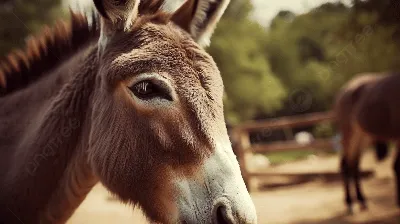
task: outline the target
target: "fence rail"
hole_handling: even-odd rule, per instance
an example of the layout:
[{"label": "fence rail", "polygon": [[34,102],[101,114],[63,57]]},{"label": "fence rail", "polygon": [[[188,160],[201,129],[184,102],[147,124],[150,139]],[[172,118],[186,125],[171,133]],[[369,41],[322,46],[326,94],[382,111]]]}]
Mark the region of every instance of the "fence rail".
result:
[{"label": "fence rail", "polygon": [[331,121],[335,118],[335,114],[331,111],[326,112],[322,112],[312,113],[302,115],[282,117],[278,118],[259,121],[252,121],[243,123],[235,127],[236,128],[242,131],[247,131],[247,132],[256,130],[269,129],[278,129],[289,126],[293,128],[294,127],[302,127],[326,121]]},{"label": "fence rail", "polygon": [[250,132],[260,130],[284,129],[298,127],[303,127],[312,125],[323,122],[332,121],[336,118],[332,111],[327,112],[311,113],[304,115],[285,117],[260,121],[247,122],[234,127],[232,133],[233,138],[236,143],[234,149],[241,167],[242,175],[250,192],[251,187],[249,185],[250,178],[271,175],[271,173],[255,172],[250,172],[247,168],[246,159],[254,153],[261,153],[281,151],[288,151],[315,148],[326,150],[332,149],[332,143],[330,139],[316,139],[306,144],[301,144],[293,140],[285,141],[276,141],[271,143],[257,144],[251,144],[250,139]]},{"label": "fence rail", "polygon": [[268,152],[283,151],[287,151],[300,150],[312,148],[327,149],[331,149],[332,147],[331,139],[316,139],[310,142],[311,143],[300,144],[293,140],[289,141],[279,141],[267,144],[253,144],[252,147],[251,151],[254,153],[263,153]]}]

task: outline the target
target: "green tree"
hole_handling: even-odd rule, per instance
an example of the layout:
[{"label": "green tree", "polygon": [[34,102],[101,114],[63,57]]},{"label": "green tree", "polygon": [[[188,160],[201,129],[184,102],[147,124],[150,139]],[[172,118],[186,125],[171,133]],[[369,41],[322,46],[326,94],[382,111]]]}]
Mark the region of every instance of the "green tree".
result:
[{"label": "green tree", "polygon": [[313,104],[307,112],[331,109],[332,103],[339,88],[356,74],[363,72],[373,72],[396,71],[400,70],[400,51],[396,35],[400,26],[395,17],[387,15],[395,6],[394,1],[390,0],[379,1],[375,0],[357,2],[353,7],[348,7],[340,3],[325,3],[304,14],[298,15],[285,11],[278,13],[271,23],[265,45],[265,54],[273,72],[281,81],[288,92],[284,108],[275,115],[291,115],[297,111],[290,111],[293,92],[304,90],[310,94]]},{"label": "green tree", "polygon": [[266,31],[258,24],[250,20],[249,16],[252,10],[252,6],[249,1],[241,0],[233,0],[219,24],[214,34],[208,51],[214,58],[221,72],[224,82],[226,94],[225,102],[226,114],[228,121],[235,123],[245,119],[251,119],[254,115],[260,111],[271,113],[281,108],[282,104],[281,101],[285,97],[286,93],[278,78],[273,73],[270,68],[268,61],[264,58],[263,46],[266,35]]},{"label": "green tree", "polygon": [[[342,47],[342,43],[336,43],[335,38],[336,34],[348,17],[349,11],[343,4],[337,3],[327,3],[309,11],[308,13],[300,15],[294,15],[293,13],[286,11],[279,12],[272,22],[265,43],[265,55],[271,66],[272,70],[279,78],[289,93],[285,101],[285,107],[280,115],[290,115],[298,113],[317,111],[326,109],[330,103],[333,83],[334,72],[331,67],[330,62],[333,53]],[[312,105],[304,105],[308,107],[300,111],[291,109],[293,108],[291,96],[298,91],[305,91],[312,99]]]}]

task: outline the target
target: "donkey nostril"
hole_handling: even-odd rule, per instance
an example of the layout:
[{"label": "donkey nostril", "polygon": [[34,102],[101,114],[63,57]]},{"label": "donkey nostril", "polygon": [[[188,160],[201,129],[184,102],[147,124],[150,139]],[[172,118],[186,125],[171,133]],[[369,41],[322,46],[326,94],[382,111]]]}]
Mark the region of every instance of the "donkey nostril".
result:
[{"label": "donkey nostril", "polygon": [[219,205],[219,207],[217,209],[215,214],[216,216],[215,221],[216,219],[216,224],[233,224],[233,223],[228,216],[227,212],[228,212],[225,206],[223,205]]}]

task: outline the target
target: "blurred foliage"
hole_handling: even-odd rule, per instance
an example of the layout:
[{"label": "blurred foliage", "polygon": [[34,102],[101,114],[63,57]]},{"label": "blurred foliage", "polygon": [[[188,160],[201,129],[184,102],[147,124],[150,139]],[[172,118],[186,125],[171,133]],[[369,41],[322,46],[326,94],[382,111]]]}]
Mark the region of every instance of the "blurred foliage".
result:
[{"label": "blurred foliage", "polygon": [[264,155],[266,156],[271,164],[272,165],[278,165],[282,163],[286,163],[304,159],[306,159],[315,154],[315,150],[313,149],[307,149],[303,150],[289,151],[273,152],[265,153]]},{"label": "blurred foliage", "polygon": [[273,112],[281,108],[283,99],[287,95],[279,80],[271,70],[269,63],[265,58],[265,54],[262,50],[263,43],[267,37],[267,33],[265,29],[258,24],[250,20],[249,16],[251,12],[252,6],[250,2],[246,0],[237,0],[231,2],[223,18],[218,25],[217,29],[214,33],[208,52],[213,56],[223,76],[226,94],[225,103],[227,119],[233,124],[243,119],[249,119],[253,117],[258,110],[269,112]]},{"label": "blurred foliage", "polygon": [[[208,51],[213,55],[222,73],[226,89],[226,110],[227,120],[233,123],[248,119],[259,119],[328,110],[331,109],[335,95],[341,86],[355,75],[362,72],[375,72],[398,71],[400,66],[400,44],[398,35],[400,26],[399,1],[393,0],[372,0],[354,1],[354,5],[350,7],[339,2],[331,3],[324,3],[304,14],[297,15],[289,11],[279,11],[267,29],[251,22],[249,18],[252,9],[251,2],[244,0],[233,0],[217,28],[210,47]],[[313,130],[322,135],[330,135],[329,127],[323,125]],[[300,91],[303,95],[300,99],[297,95]]]},{"label": "blurred foliage", "polygon": [[329,138],[334,136],[336,131],[332,125],[332,123],[330,122],[322,122],[324,123],[317,124],[313,129],[312,133],[315,138]]},{"label": "blurred foliage", "polygon": [[56,17],[57,19],[60,15],[64,16],[66,12],[61,9],[61,0],[37,0],[33,1],[27,0],[0,0],[0,55],[5,55],[12,49],[16,47],[21,47],[25,44],[25,39],[28,35],[37,33],[41,29],[44,24],[50,25],[54,23]]}]

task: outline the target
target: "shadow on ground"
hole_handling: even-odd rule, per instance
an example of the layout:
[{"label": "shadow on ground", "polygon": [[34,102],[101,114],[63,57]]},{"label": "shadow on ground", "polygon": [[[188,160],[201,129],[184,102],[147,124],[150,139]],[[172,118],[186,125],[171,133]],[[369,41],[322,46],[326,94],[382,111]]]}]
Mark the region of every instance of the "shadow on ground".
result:
[{"label": "shadow on ground", "polygon": [[[290,224],[400,224],[400,210],[395,209],[397,208],[393,195],[377,195],[371,194],[373,195],[369,195],[369,200],[368,204],[370,208],[366,211],[362,211],[358,210],[357,203],[355,203],[353,208],[355,212],[352,216],[345,213],[334,215],[332,217],[322,220],[306,220],[293,222]],[[374,187],[380,188],[384,190],[386,181],[387,180],[383,179],[374,181]]]},{"label": "shadow on ground", "polygon": [[294,222],[291,224],[400,224],[400,216],[398,213],[397,215],[393,215],[389,217],[385,217],[376,219],[377,220],[359,221],[353,221],[349,220],[347,215],[339,215],[335,217],[326,220],[320,221],[322,220],[314,221],[306,221]]}]

